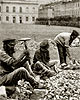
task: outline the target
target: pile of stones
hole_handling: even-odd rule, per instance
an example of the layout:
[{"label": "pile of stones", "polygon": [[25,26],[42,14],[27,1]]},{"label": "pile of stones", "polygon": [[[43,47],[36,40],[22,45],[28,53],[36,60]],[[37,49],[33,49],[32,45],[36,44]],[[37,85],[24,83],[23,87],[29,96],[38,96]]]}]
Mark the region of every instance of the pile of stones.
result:
[{"label": "pile of stones", "polygon": [[68,71],[64,70],[63,71],[59,73],[55,76],[51,77],[51,78],[46,80],[44,83],[47,87],[48,92],[47,93],[43,98],[46,98],[42,100],[80,100],[80,73],[78,72],[76,72],[72,70],[66,70]]},{"label": "pile of stones", "polygon": [[20,86],[19,89],[20,87],[20,92],[17,96],[18,100],[26,100],[27,97],[27,100],[80,100],[80,72],[76,72],[72,70],[62,70],[62,72],[60,72],[56,75],[52,77],[45,80],[40,80],[46,88],[44,89],[33,89],[30,85],[29,83],[25,82],[23,82],[22,86],[18,85]]}]

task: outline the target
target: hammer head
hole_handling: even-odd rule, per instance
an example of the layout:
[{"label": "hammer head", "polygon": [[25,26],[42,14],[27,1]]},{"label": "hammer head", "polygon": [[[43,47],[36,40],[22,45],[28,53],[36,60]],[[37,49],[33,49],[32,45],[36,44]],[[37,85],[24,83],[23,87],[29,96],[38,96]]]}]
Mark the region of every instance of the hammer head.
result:
[{"label": "hammer head", "polygon": [[30,38],[22,38],[17,41],[28,41],[32,39]]}]

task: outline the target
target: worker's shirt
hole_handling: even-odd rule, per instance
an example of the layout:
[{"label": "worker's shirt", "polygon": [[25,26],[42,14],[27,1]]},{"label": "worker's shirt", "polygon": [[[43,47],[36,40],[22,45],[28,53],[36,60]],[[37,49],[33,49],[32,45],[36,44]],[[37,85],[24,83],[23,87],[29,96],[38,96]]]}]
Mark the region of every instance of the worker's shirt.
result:
[{"label": "worker's shirt", "polygon": [[36,51],[34,55],[33,62],[34,63],[36,63],[37,61],[44,62],[42,63],[47,64],[48,63],[50,59],[49,55],[49,51],[48,50],[45,52],[44,52],[39,49],[39,50]]},{"label": "worker's shirt", "polygon": [[54,42],[57,44],[59,44],[66,47],[69,47],[69,42],[71,33],[65,32],[59,34],[54,38]]},{"label": "worker's shirt", "polygon": [[11,57],[7,54],[6,53],[5,51],[0,50],[0,75],[2,75],[10,72],[13,71],[12,64],[15,60],[15,59]]},{"label": "worker's shirt", "polygon": [[13,71],[12,64],[14,61],[14,59],[7,54],[6,55],[5,51],[0,50],[0,85],[1,85],[5,82],[6,78],[6,74],[7,74]]},{"label": "worker's shirt", "polygon": [[25,64],[25,63],[29,57],[28,56],[27,54],[24,54],[24,51],[18,59],[15,59],[15,58],[8,55],[5,51],[1,50],[0,51],[0,86],[6,79],[6,75],[10,73],[15,70],[15,69],[20,67]]}]

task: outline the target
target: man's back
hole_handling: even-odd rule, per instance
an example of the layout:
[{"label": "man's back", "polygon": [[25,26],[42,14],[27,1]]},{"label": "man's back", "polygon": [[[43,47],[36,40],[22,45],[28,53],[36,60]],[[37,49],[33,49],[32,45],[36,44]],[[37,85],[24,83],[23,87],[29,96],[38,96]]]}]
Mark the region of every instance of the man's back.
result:
[{"label": "man's back", "polygon": [[66,41],[68,45],[69,43],[69,41],[71,33],[65,32],[63,32],[59,34],[54,38],[55,43],[61,44],[63,47],[65,43],[66,45]]}]

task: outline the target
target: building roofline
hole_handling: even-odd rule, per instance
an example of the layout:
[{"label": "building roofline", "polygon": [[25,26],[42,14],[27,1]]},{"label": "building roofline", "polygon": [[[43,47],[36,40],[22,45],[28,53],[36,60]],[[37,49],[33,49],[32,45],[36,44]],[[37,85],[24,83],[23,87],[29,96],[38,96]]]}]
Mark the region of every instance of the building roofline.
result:
[{"label": "building roofline", "polygon": [[33,4],[38,5],[38,2],[37,1],[27,0],[1,0],[0,2],[2,3],[15,4]]},{"label": "building roofline", "polygon": [[53,5],[53,6],[57,4],[63,4],[72,3],[79,2],[79,0],[74,0],[70,1],[64,1],[52,2],[48,4],[43,5],[46,6]]}]

